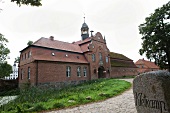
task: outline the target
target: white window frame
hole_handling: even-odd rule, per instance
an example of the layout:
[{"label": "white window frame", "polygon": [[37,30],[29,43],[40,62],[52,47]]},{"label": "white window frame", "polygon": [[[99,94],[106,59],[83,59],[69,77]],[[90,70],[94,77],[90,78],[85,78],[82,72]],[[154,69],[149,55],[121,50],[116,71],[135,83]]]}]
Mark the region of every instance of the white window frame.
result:
[{"label": "white window frame", "polygon": [[28,78],[29,80],[31,75],[30,74],[31,71],[29,66],[28,68]]},{"label": "white window frame", "polygon": [[66,76],[69,77],[71,76],[71,68],[72,67],[68,66],[66,68]]},{"label": "white window frame", "polygon": [[100,51],[99,56],[99,60],[102,61],[102,53]]},{"label": "white window frame", "polygon": [[81,77],[81,67],[79,67],[81,66],[77,67],[77,76],[80,77]]},{"label": "white window frame", "polygon": [[84,67],[83,69],[83,73],[84,77],[87,77],[87,67]]},{"label": "white window frame", "polygon": [[106,56],[106,63],[110,62],[109,61],[108,56]]},{"label": "white window frame", "polygon": [[95,54],[92,54],[92,61],[95,62]]}]

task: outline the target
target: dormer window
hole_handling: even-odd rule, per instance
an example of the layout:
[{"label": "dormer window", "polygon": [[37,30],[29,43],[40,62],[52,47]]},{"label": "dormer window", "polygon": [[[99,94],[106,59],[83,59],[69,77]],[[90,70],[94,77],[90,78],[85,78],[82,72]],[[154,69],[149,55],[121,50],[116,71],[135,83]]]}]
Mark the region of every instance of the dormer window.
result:
[{"label": "dormer window", "polygon": [[53,55],[51,56],[55,56],[55,53],[54,52],[50,53]]}]

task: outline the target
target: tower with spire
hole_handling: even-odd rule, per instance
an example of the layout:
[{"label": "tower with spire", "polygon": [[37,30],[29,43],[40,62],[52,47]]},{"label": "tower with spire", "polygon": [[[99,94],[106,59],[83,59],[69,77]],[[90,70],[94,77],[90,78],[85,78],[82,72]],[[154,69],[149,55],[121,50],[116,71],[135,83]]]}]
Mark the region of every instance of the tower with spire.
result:
[{"label": "tower with spire", "polygon": [[89,37],[89,28],[87,24],[85,22],[85,16],[84,18],[84,23],[82,25],[81,30],[81,34],[82,40],[84,40]]}]

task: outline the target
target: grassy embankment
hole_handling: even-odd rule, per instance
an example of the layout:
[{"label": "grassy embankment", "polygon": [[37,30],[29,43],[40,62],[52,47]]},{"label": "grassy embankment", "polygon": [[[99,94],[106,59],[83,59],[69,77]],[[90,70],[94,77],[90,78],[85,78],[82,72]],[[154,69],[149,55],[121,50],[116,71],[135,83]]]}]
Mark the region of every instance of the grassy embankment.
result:
[{"label": "grassy embankment", "polygon": [[59,109],[73,106],[77,106],[83,104],[94,102],[106,99],[120,94],[132,86],[131,85],[130,83],[122,80],[110,79],[97,79],[99,80],[95,80],[89,81],[85,83],[74,86],[67,87],[60,90],[53,89],[48,88],[50,89],[31,88],[26,90],[21,90],[19,95],[18,98],[11,102],[1,107],[0,110],[3,113],[9,112],[13,113],[18,112],[34,112],[46,110]]}]

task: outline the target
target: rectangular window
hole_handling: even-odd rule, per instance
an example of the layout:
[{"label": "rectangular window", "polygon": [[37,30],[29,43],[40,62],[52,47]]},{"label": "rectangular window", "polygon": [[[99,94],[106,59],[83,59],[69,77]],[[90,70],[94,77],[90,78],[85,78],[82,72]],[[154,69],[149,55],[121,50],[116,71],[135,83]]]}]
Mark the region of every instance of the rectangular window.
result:
[{"label": "rectangular window", "polygon": [[28,67],[28,79],[30,79],[30,67]]},{"label": "rectangular window", "polygon": [[102,53],[99,53],[99,60],[102,61]]},{"label": "rectangular window", "polygon": [[92,54],[92,61],[95,62],[95,54]]},{"label": "rectangular window", "polygon": [[31,54],[30,50],[28,53],[28,58],[30,58]]},{"label": "rectangular window", "polygon": [[27,59],[27,56],[25,52],[25,59]]},{"label": "rectangular window", "polygon": [[77,76],[80,77],[81,75],[81,67],[78,67],[77,70]]},{"label": "rectangular window", "polygon": [[108,63],[108,57],[106,55],[106,63]]},{"label": "rectangular window", "polygon": [[23,54],[21,57],[22,57],[22,60],[24,60]]},{"label": "rectangular window", "polygon": [[72,67],[68,66],[66,68],[66,76],[69,77],[71,76],[71,68]]},{"label": "rectangular window", "polygon": [[84,67],[83,72],[85,78],[87,75],[87,67]]},{"label": "rectangular window", "polygon": [[23,78],[23,69],[21,69],[21,81]]}]

